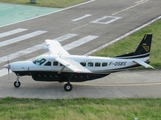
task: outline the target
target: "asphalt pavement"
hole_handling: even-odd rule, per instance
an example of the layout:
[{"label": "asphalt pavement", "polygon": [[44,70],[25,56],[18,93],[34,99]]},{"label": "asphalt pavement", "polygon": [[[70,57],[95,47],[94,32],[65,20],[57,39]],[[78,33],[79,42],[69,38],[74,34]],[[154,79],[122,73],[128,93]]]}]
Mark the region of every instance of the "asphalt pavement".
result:
[{"label": "asphalt pavement", "polygon": [[[88,82],[80,83],[73,83],[74,87],[72,92],[65,92],[63,89],[63,84],[55,83],[36,82],[32,80],[29,76],[20,78],[22,85],[21,87],[17,89],[13,87],[13,83],[16,79],[16,76],[14,74],[10,74],[10,76],[7,76],[7,70],[3,68],[4,64],[14,61],[27,60],[39,55],[43,54],[47,52],[41,49],[44,44],[44,39],[54,39],[60,41],[63,46],[72,54],[83,55],[115,40],[131,33],[137,31],[140,26],[144,25],[150,21],[161,16],[160,12],[161,0],[136,0],[132,1],[126,0],[115,1],[111,0],[93,0],[86,3],[70,7],[65,9],[58,12],[50,13],[44,13],[49,15],[44,16],[44,15],[23,20],[14,24],[6,25],[1,26],[0,33],[0,84],[0,97],[4,97],[8,96],[30,98],[40,98],[44,99],[51,98],[55,99],[58,98],[67,98],[90,97],[94,97],[98,98],[103,97],[109,98],[146,97],[160,97],[160,71],[133,71],[123,72],[112,74],[102,79]],[[5,13],[6,16],[11,17],[10,12],[9,14]]]},{"label": "asphalt pavement", "polygon": [[124,72],[114,73],[104,78],[91,81],[75,83],[71,83],[73,84],[73,90],[69,92],[64,91],[63,87],[65,83],[51,82],[41,82],[33,81],[31,77],[21,77],[20,79],[21,83],[21,87],[16,89],[13,85],[14,80],[16,75],[10,74],[10,76],[6,76],[2,81],[1,79],[0,90],[0,97],[3,98],[8,96],[20,98],[33,98],[48,99],[69,98],[79,98],[83,97],[94,98],[150,98],[148,97],[155,98],[159,98],[161,95],[161,71],[159,70],[148,70],[144,71],[128,71]]}]

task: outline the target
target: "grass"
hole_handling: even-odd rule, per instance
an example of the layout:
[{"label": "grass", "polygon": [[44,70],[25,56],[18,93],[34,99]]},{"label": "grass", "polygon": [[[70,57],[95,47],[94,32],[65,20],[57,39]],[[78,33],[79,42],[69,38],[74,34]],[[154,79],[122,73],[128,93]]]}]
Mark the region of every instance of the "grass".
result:
[{"label": "grass", "polygon": [[0,119],[6,120],[13,119],[19,120],[26,119],[30,119],[35,120],[39,119],[48,120],[70,120],[123,120],[134,120],[134,118],[138,118],[140,120],[160,120],[161,118],[161,99],[145,99],[143,98],[137,99],[90,99],[86,98],[72,99],[47,100],[33,99],[21,99],[11,98],[9,97],[4,99],[0,100],[0,105],[1,103],[0,110]]},{"label": "grass", "polygon": [[0,0],[0,2],[11,3],[17,4],[30,5],[38,6],[49,7],[59,8],[63,8],[73,5],[83,2],[87,1],[85,0],[36,0],[36,4],[31,3],[30,0]]},{"label": "grass", "polygon": [[152,33],[153,35],[153,39],[152,43],[150,59],[151,63],[150,64],[156,69],[161,69],[161,34],[160,36],[161,30],[161,20],[159,20],[151,25],[139,31],[134,34],[131,35],[120,41],[116,42],[116,43],[109,46],[108,47],[93,54],[95,56],[108,56],[113,57],[111,56],[116,56],[127,53],[134,52],[136,48],[140,42],[144,35],[144,34],[148,33]]}]

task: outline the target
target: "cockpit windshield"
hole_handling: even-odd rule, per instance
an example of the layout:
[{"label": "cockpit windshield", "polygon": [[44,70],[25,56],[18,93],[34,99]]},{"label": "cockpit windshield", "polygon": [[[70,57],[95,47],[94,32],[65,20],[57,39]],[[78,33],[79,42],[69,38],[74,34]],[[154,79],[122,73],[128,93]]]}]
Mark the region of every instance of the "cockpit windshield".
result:
[{"label": "cockpit windshield", "polygon": [[37,59],[36,57],[33,61],[34,64],[39,65],[43,64],[46,60],[45,58],[39,57]]}]

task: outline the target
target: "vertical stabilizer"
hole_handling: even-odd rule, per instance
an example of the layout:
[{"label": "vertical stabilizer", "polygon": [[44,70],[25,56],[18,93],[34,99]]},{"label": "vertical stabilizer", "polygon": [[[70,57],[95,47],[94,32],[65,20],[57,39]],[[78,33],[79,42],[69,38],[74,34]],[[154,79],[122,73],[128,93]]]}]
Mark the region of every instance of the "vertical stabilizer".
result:
[{"label": "vertical stabilizer", "polygon": [[145,35],[139,45],[134,53],[134,55],[138,55],[148,53],[150,52],[152,39],[152,34],[145,34]]}]

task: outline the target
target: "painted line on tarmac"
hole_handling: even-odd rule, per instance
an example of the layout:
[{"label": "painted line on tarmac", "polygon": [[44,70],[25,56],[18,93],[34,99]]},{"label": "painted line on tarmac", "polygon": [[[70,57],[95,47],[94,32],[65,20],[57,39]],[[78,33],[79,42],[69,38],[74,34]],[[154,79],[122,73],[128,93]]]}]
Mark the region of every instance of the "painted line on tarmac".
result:
[{"label": "painted line on tarmac", "polygon": [[141,0],[134,3],[138,4],[146,1],[148,0]]},{"label": "painted line on tarmac", "polygon": [[155,22],[156,21],[161,19],[161,16],[160,16],[156,18],[149,22],[148,22],[145,24],[127,33],[122,36],[119,37],[106,44],[103,45],[85,54],[86,55],[90,55],[108,46],[123,39],[124,38],[138,31],[151,24]]},{"label": "painted line on tarmac", "polygon": [[[123,17],[110,16],[105,16],[103,17],[90,22],[91,23],[101,24],[105,24],[106,25],[111,23],[122,18]],[[105,19],[112,19],[107,21],[102,21]]]},{"label": "painted line on tarmac", "polygon": [[83,25],[82,25],[78,27],[71,30],[72,31],[74,31],[80,29],[89,25],[90,24],[85,24]]},{"label": "painted line on tarmac", "polygon": [[15,34],[28,30],[28,29],[27,29],[20,28],[16,29],[9,31],[1,33],[0,34],[0,38],[1,38]]},{"label": "painted line on tarmac", "polygon": [[141,83],[143,84],[139,83],[135,83],[127,84],[129,83],[116,84],[118,83],[114,84],[106,84],[108,85],[102,84],[102,85],[98,83],[94,84],[86,83],[88,84],[84,83],[86,84],[76,83],[71,83],[75,85],[79,85],[84,86],[82,85],[86,86],[90,86],[101,87],[122,87],[135,86],[144,86],[157,85],[161,85],[161,83]]},{"label": "painted line on tarmac", "polygon": [[68,34],[61,36],[55,39],[52,40],[56,40],[60,42],[61,42],[74,37],[78,35],[76,34]]},{"label": "painted line on tarmac", "polygon": [[15,24],[20,23],[22,22],[31,20],[42,17],[53,14],[53,13],[57,13],[63,11],[76,7],[86,4],[96,1],[94,0],[90,0],[86,2],[85,2],[75,5],[69,7],[56,11],[42,15],[31,18],[17,22],[12,23],[5,25],[0,26],[0,28],[3,27],[4,27]]},{"label": "painted line on tarmac", "polygon": [[140,2],[135,5],[129,7],[119,11],[112,14],[113,15],[115,15],[128,10],[135,7],[140,5],[144,3],[149,1],[150,0],[147,0]]},{"label": "painted line on tarmac", "polygon": [[87,14],[83,16],[72,20],[74,22],[78,21],[91,16],[93,14]]},{"label": "painted line on tarmac", "polygon": [[90,35],[88,36],[87,36],[76,41],[71,43],[64,46],[65,49],[68,50],[75,48],[82,45],[95,39],[99,37],[98,36],[94,36]]},{"label": "painted line on tarmac", "polygon": [[45,33],[48,31],[43,31],[40,30],[27,34],[14,38],[7,40],[6,40],[2,42],[0,42],[0,47],[6,46],[11,44],[15,43],[26,40],[27,39],[40,35]]}]

